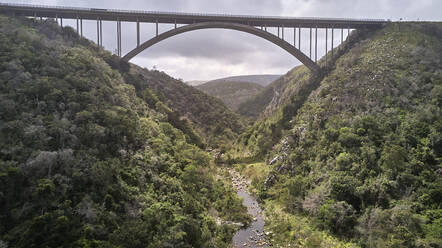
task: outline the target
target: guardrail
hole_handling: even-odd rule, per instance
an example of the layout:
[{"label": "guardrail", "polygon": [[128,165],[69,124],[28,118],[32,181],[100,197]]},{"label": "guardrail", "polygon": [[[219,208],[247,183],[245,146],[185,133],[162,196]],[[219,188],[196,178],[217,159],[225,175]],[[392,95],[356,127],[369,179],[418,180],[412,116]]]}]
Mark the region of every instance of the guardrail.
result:
[{"label": "guardrail", "polygon": [[238,18],[260,20],[284,20],[288,21],[292,20],[313,21],[318,21],[345,22],[359,22],[374,23],[378,24],[390,22],[390,20],[380,19],[371,19],[363,18],[365,19],[349,18],[333,18],[311,17],[296,17],[274,16],[265,16],[243,15],[221,14],[190,13],[182,12],[153,11],[130,10],[112,9],[91,8],[57,6],[39,5],[23,4],[7,3],[0,3],[0,7],[25,8],[30,8],[50,10],[58,10],[76,12],[91,12],[93,13],[98,12],[121,14],[165,15],[173,15],[185,17],[221,17]]}]

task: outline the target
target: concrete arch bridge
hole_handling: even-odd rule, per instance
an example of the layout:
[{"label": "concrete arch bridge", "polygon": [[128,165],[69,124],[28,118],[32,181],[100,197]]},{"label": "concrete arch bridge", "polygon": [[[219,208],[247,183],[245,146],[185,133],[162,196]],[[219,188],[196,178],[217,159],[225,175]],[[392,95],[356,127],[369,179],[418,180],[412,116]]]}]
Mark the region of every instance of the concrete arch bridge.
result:
[{"label": "concrete arch bridge", "polygon": [[[102,21],[112,21],[116,23],[116,37],[117,55],[128,61],[144,50],[168,38],[190,31],[214,28],[236,30],[258,36],[280,47],[295,57],[314,73],[320,73],[320,68],[317,63],[318,43],[318,30],[325,30],[325,53],[329,51],[328,46],[329,32],[330,30],[331,50],[333,56],[335,30],[339,30],[342,43],[345,29],[349,35],[350,30],[379,28],[389,22],[389,20],[379,19],[320,18],[305,18],[270,16],[229,15],[194,13],[183,13],[148,11],[135,11],[108,9],[64,7],[58,6],[47,6],[20,4],[0,3],[0,13],[15,16],[24,16],[38,18],[55,18],[63,27],[63,19],[71,19],[76,20],[76,29],[78,34],[83,36],[83,20],[97,20],[97,44],[102,46]],[[136,26],[136,30],[137,46],[123,56],[122,50],[121,22],[133,22]],[[154,23],[156,28],[153,38],[141,43],[140,38],[140,23]],[[160,34],[157,27],[161,24],[174,24],[174,28]],[[293,29],[293,43],[289,43],[284,36],[284,30]],[[301,41],[310,43],[308,51],[301,51]],[[301,34],[303,29],[307,29],[309,35],[303,38]],[[267,29],[275,27],[277,31],[275,35]]]}]

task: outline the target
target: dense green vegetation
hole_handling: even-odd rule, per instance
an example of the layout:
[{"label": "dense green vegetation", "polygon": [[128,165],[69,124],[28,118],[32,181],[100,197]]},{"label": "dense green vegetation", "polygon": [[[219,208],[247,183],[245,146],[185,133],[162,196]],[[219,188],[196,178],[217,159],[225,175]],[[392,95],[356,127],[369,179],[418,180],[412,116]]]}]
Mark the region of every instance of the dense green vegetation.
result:
[{"label": "dense green vegetation", "polygon": [[[316,87],[309,87],[309,78],[291,82],[293,88],[287,101],[283,101],[271,117],[257,123],[242,135],[238,141],[239,149],[246,148],[249,156],[267,159],[271,170],[264,180],[254,185],[259,196],[264,200],[268,213],[267,225],[275,234],[275,243],[285,246],[306,247],[356,246],[367,247],[442,247],[442,120],[441,116],[442,98],[442,25],[438,23],[402,23],[389,25],[354,44],[350,50],[339,57],[334,65]],[[234,150],[231,154],[238,155],[240,150]]]},{"label": "dense green vegetation", "polygon": [[442,247],[442,70],[442,25],[437,23],[396,23],[375,31],[355,33],[335,51],[335,57],[321,76],[313,77],[304,66],[297,67],[269,86],[260,95],[239,106],[239,113],[259,120],[244,132],[239,116],[230,111],[222,102],[160,72],[147,70],[127,63],[81,38],[70,28],[61,28],[51,21],[40,21],[0,17],[0,169],[0,247],[228,247],[235,229],[233,225],[222,224],[230,221],[247,223],[251,220],[231,187],[217,177],[213,156],[203,150],[206,146],[226,148],[241,133],[229,153],[216,159],[230,163],[251,180],[252,192],[260,198],[266,211],[266,224],[274,244],[286,247]]},{"label": "dense green vegetation", "polygon": [[[151,106],[155,106],[157,101],[164,103],[162,108],[168,113],[169,120],[173,125],[182,130],[188,135],[190,141],[197,144],[208,144],[212,147],[216,148],[230,144],[243,129],[243,125],[239,116],[223,104],[220,100],[205,94],[193,87],[189,86],[178,80],[172,78],[163,72],[146,70],[132,64],[130,68],[122,72],[126,82],[134,85],[139,96],[147,101]],[[115,63],[118,68],[119,60]],[[152,93],[157,97],[151,97]]]},{"label": "dense green vegetation", "polygon": [[294,76],[298,76],[298,73],[293,72],[301,68],[305,67],[296,67],[278,79],[267,86],[258,93],[248,99],[240,104],[237,109],[238,113],[244,116],[256,119],[265,112],[266,108],[270,105],[276,105],[271,101],[274,99],[280,99],[278,98],[274,98],[276,92],[280,93],[287,86],[289,82],[298,81],[292,77]]},{"label": "dense green vegetation", "polygon": [[[319,79],[315,77],[311,77],[306,67],[297,67],[264,89],[252,99],[241,105],[238,111],[243,115],[253,118],[257,118],[261,115],[261,119],[246,130],[239,136],[235,147],[237,153],[233,154],[233,157],[240,157],[245,155],[259,160],[265,156],[279,140],[283,135],[284,130],[289,128],[291,118],[302,105],[312,91],[318,87],[319,83]],[[293,89],[294,93],[291,90],[290,93],[283,95],[277,92],[283,92],[288,89]],[[287,100],[282,97],[286,95],[292,96]],[[297,82],[293,86],[288,82]]]},{"label": "dense green vegetation", "polygon": [[263,89],[264,87],[256,83],[245,82],[227,81],[211,81],[204,84],[194,87],[200,90],[207,94],[215,97],[219,99],[227,106],[233,110],[237,110],[239,105],[255,95]]},{"label": "dense green vegetation", "polygon": [[237,112],[244,116],[259,120],[243,132],[238,139],[231,157],[242,157],[245,155],[253,160],[259,160],[263,159],[280,139],[285,136],[290,128],[292,119],[307,100],[311,93],[319,87],[325,75],[333,69],[330,65],[333,65],[341,56],[345,54],[358,43],[366,39],[372,35],[373,31],[369,30],[365,31],[353,31],[349,37],[339,47],[335,48],[333,58],[330,51],[327,57],[327,65],[324,57],[318,61],[323,70],[322,75],[312,75],[308,69],[304,66],[300,66],[296,67],[280,78],[268,86],[259,93],[249,100],[241,104]]},{"label": "dense green vegetation", "polygon": [[[196,145],[203,145],[189,124],[161,100],[170,101],[167,95],[160,97],[134,79],[128,65],[84,39],[80,39],[72,28],[60,28],[52,21],[39,22],[29,19],[0,18],[0,247],[228,247],[235,227],[217,223],[216,219],[245,222],[249,221],[245,209],[230,187],[214,176],[215,170],[212,158]],[[161,82],[172,80],[161,73],[137,69],[139,75],[149,75]]]}]

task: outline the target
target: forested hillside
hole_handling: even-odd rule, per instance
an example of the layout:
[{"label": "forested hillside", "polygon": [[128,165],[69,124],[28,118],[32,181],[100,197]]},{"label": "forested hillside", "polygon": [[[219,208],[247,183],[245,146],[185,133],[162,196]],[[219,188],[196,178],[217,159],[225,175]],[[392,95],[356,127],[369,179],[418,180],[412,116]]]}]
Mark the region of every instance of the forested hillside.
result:
[{"label": "forested hillside", "polygon": [[[267,117],[271,116],[272,111],[275,111],[279,105],[279,101],[282,101],[283,97],[280,97],[280,93],[284,92],[284,90],[290,83],[288,82],[294,82],[298,81],[301,77],[305,75],[309,76],[307,68],[300,66],[293,69],[286,74],[280,77],[256,94],[247,99],[238,106],[237,111],[240,114],[247,117],[250,117],[255,120],[261,117],[267,116]],[[304,73],[299,73],[298,70],[304,70]]]},{"label": "forested hillside", "polygon": [[[378,30],[356,31],[335,50],[334,57],[329,53],[327,68],[323,57],[319,62],[324,74],[312,76],[305,66],[296,67],[268,86],[259,94],[239,107],[238,112],[257,121],[246,129],[239,118],[220,101],[159,71],[144,69],[126,62],[80,37],[69,27],[61,28],[52,20],[41,21],[0,16],[0,247],[230,247],[232,237],[240,223],[247,224],[252,220],[223,173],[218,174],[213,155],[203,149],[207,147],[221,147],[217,161],[231,165],[251,181],[251,190],[260,200],[265,211],[266,237],[276,247],[442,247],[442,23],[391,23]],[[236,182],[236,186],[243,188],[245,184]]]},{"label": "forested hillside", "polygon": [[[360,42],[373,35],[373,30],[358,31],[354,30],[351,34],[339,47],[336,48],[332,57],[330,51],[327,56],[327,66],[323,57],[317,63],[322,67],[323,73],[319,75],[311,74],[309,70],[304,66],[298,66],[294,68],[286,74],[265,88],[259,93],[239,106],[238,113],[255,121],[252,126],[246,129],[237,140],[235,148],[238,152],[238,156],[245,156],[252,157],[256,159],[262,159],[283,136],[290,126],[292,118],[307,100],[310,94],[320,86],[323,79],[333,68],[331,67],[340,57],[348,52]],[[232,156],[237,156],[237,153]]]},{"label": "forested hillside", "polygon": [[[72,28],[61,28],[53,21],[40,21],[0,17],[0,247],[228,247],[234,231],[234,226],[222,224],[226,221],[247,222],[249,217],[231,187],[215,177],[213,159],[196,145],[202,145],[189,123],[182,118],[181,114],[199,125],[198,118],[209,118],[210,114],[192,118],[194,109],[183,111],[169,102],[171,95],[158,96],[136,78],[146,76],[149,80],[176,86],[180,84],[161,73],[134,68],[129,72],[129,65],[78,36]],[[215,102],[195,90],[181,87],[189,92],[197,92],[195,103],[199,101]],[[234,129],[236,120],[223,110],[212,114],[228,115],[232,119],[222,125]],[[206,108],[227,109],[221,104],[215,104]],[[200,128],[205,132],[217,131],[208,129]]]},{"label": "forested hillside", "polygon": [[[217,147],[231,142],[242,131],[243,127],[240,117],[222,103],[219,99],[203,93],[195,88],[180,81],[172,78],[163,72],[147,70],[132,64],[127,71],[122,72],[126,82],[134,85],[140,96],[150,103],[151,106],[155,106],[157,100],[163,102],[171,110],[167,110],[170,121],[187,130],[191,134],[191,129],[197,131],[190,135],[192,142],[199,144],[207,144],[213,147]],[[151,97],[152,92],[156,97]],[[192,125],[192,128],[187,127]]]},{"label": "forested hillside", "polygon": [[[248,156],[266,159],[268,169],[261,170],[259,178],[266,178],[253,182],[257,193],[265,202],[268,215],[268,228],[275,233],[275,243],[283,246],[302,247],[442,247],[442,114],[442,25],[438,23],[394,23],[361,39],[337,60],[317,86],[306,90],[292,90],[289,95],[283,91],[279,96],[289,96],[268,119],[259,122],[240,137],[239,144],[247,148]],[[285,89],[305,87],[305,82],[294,75]],[[307,73],[301,67],[290,73]],[[238,154],[241,149],[231,153]]]}]

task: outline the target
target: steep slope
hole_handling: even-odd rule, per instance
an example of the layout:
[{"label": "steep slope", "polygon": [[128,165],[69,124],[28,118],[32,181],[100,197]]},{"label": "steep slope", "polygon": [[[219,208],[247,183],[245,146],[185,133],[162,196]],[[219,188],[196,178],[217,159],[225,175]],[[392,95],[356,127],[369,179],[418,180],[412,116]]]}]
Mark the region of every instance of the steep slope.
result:
[{"label": "steep slope", "polygon": [[[123,72],[127,65],[84,39],[80,39],[72,28],[59,28],[53,21],[38,22],[30,19],[17,19],[0,16],[0,111],[0,247],[227,247],[235,229],[231,226],[217,223],[216,219],[246,222],[248,218],[245,209],[231,188],[227,187],[222,181],[215,179],[213,161],[208,154],[188,142],[184,132],[174,127],[179,125],[171,122],[171,110],[149,90],[136,89]],[[169,77],[154,78],[159,72],[146,72],[152,81],[167,82],[172,81]],[[118,71],[109,66],[121,65]]]},{"label": "steep slope", "polygon": [[261,120],[273,116],[282,106],[293,105],[294,101],[297,105],[304,100],[293,98],[303,98],[309,95],[311,91],[318,87],[320,82],[323,78],[331,69],[330,65],[334,64],[336,60],[354,46],[354,45],[370,36],[372,34],[372,30],[354,30],[344,42],[337,47],[335,47],[333,56],[331,56],[331,51],[328,52],[327,57],[327,66],[326,63],[325,58],[321,58],[318,62],[323,71],[323,75],[317,76],[312,75],[308,69],[304,66],[297,66],[267,86],[258,94],[241,104],[238,109],[237,112],[243,116],[250,117],[254,120]]},{"label": "steep slope", "polygon": [[207,94],[217,98],[221,100],[224,104],[233,110],[236,110],[241,103],[247,100],[255,95],[264,88],[264,87],[256,83],[245,82],[227,81],[211,81],[195,87],[200,90]]},{"label": "steep slope", "polygon": [[[190,138],[198,144],[200,139],[205,143],[213,147],[217,147],[219,145],[228,143],[235,138],[238,133],[242,130],[242,125],[240,117],[224,105],[220,100],[205,94],[191,86],[187,85],[181,81],[172,78],[163,72],[144,69],[135,65],[131,65],[130,68],[122,73],[128,83],[133,84],[139,93],[146,95],[155,94],[160,102],[164,102],[167,106],[171,110],[169,116],[171,122],[177,123],[181,126],[185,126],[186,122],[191,121],[193,127],[198,133]],[[156,102],[151,102],[151,106],[155,106]],[[147,98],[152,100],[152,96]],[[183,121],[183,125],[178,123]]]},{"label": "steep slope", "polygon": [[237,154],[233,153],[234,157],[242,157],[247,156],[256,159],[262,159],[268,152],[280,139],[291,124],[291,119],[303,105],[313,91],[319,87],[325,75],[332,70],[331,64],[359,43],[372,35],[373,31],[367,30],[362,32],[358,31],[353,31],[349,37],[339,47],[335,48],[333,58],[330,51],[327,57],[327,67],[325,63],[325,58],[320,59],[318,63],[322,68],[323,72],[322,75],[314,75],[304,66],[300,66],[296,67],[264,89],[254,97],[240,106],[238,112],[244,116],[250,117],[256,120],[253,125],[242,133],[236,143],[235,148]]},{"label": "steep slope", "polygon": [[[285,103],[272,116],[273,120],[288,120],[279,132],[281,137],[275,147],[250,139],[255,134],[251,133],[240,142],[255,143],[269,160],[270,172],[265,181],[255,184],[269,211],[268,226],[275,234],[275,242],[283,246],[301,247],[310,246],[339,246],[344,244],[328,237],[327,232],[344,242],[353,241],[347,246],[378,247],[440,247],[442,243],[442,149],[442,66],[442,25],[438,23],[395,23],[383,28],[357,44],[348,52],[341,56],[328,74],[295,111],[284,111]],[[292,90],[292,98],[298,98],[297,92]],[[256,135],[263,135],[257,127]],[[272,127],[261,124],[264,129]],[[299,230],[293,234],[289,230]]]},{"label": "steep slope", "polygon": [[[244,116],[250,117],[253,119],[257,119],[261,116],[269,116],[276,109],[277,109],[275,101],[281,101],[280,93],[292,82],[298,81],[298,77],[301,77],[305,75],[309,76],[306,68],[302,66],[299,66],[290,71],[286,74],[276,79],[275,81],[268,85],[258,93],[248,99],[240,104],[237,109],[238,113]],[[304,70],[304,72],[300,73],[297,71]]]}]

